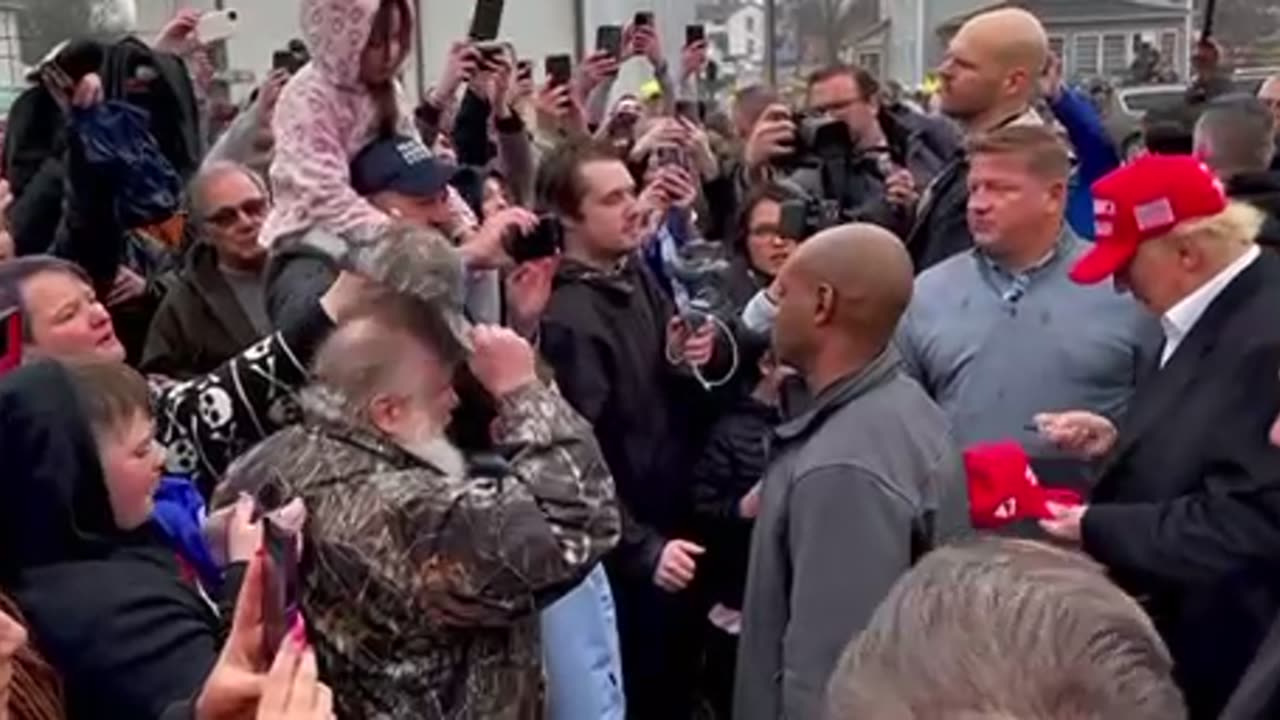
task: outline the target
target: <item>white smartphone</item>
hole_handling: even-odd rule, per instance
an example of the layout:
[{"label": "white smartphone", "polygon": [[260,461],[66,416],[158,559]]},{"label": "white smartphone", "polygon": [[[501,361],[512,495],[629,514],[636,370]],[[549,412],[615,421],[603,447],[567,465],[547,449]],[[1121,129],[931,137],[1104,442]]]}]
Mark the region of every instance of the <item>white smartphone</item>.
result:
[{"label": "white smartphone", "polygon": [[198,41],[202,44],[208,44],[229,39],[236,34],[238,18],[238,12],[232,8],[203,14],[199,19],[195,34]]}]

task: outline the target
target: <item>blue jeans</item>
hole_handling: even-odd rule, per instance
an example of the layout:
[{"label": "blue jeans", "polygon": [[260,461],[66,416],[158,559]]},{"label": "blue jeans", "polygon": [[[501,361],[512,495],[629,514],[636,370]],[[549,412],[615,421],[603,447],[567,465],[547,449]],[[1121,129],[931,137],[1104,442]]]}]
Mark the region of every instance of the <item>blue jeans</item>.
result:
[{"label": "blue jeans", "polygon": [[622,680],[621,660],[612,592],[602,564],[597,565],[579,586],[541,613],[543,650],[548,687],[548,720],[624,720],[626,708]]}]

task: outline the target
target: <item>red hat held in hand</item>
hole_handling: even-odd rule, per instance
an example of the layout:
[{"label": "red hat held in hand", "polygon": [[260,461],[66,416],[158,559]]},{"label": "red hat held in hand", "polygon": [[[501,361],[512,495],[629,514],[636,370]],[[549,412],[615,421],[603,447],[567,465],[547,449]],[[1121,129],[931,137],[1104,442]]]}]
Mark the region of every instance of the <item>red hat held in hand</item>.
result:
[{"label": "red hat held in hand", "polygon": [[963,455],[969,486],[971,522],[977,529],[996,529],[1016,521],[1026,519],[1054,519],[1046,506],[1050,503],[1068,506],[1082,505],[1082,497],[1074,491],[1048,489],[1040,486],[1038,479],[1032,470],[1026,453],[1017,442],[1004,442],[975,445],[966,450]]}]

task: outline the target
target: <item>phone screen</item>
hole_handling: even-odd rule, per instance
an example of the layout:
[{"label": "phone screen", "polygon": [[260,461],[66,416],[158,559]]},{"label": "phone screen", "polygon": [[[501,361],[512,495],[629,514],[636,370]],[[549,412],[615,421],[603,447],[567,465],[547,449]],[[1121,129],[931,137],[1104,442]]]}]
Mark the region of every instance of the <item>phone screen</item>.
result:
[{"label": "phone screen", "polygon": [[605,52],[616,58],[620,58],[622,52],[623,30],[620,26],[612,25],[598,27],[597,33],[596,46],[597,51]]},{"label": "phone screen", "polygon": [[637,12],[634,17],[634,25],[637,27],[648,27],[653,25],[654,16],[652,12],[643,11],[641,12]]},{"label": "phone screen", "polygon": [[784,238],[799,241],[805,239],[806,234],[808,209],[804,201],[788,201],[782,203],[779,227],[779,235]]},{"label": "phone screen", "polygon": [[705,29],[703,25],[688,25],[686,28],[686,46],[690,46],[705,40]]},{"label": "phone screen", "polygon": [[0,375],[16,368],[21,364],[22,354],[22,326],[20,312],[14,307],[0,314]]},{"label": "phone screen", "polygon": [[504,0],[477,0],[474,11],[470,33],[470,38],[475,41],[493,41],[499,36],[504,7]]},{"label": "phone screen", "polygon": [[293,72],[294,57],[293,53],[286,51],[275,51],[272,57],[272,70],[285,70]]},{"label": "phone screen", "polygon": [[572,59],[567,55],[553,55],[546,58],[546,72],[549,84],[553,86],[557,86],[566,85],[570,82],[572,74]]},{"label": "phone screen", "polygon": [[270,663],[274,658],[296,618],[298,611],[298,572],[297,547],[295,538],[280,528],[269,519],[263,519],[265,546],[263,596],[263,643],[264,661]]},{"label": "phone screen", "polygon": [[538,226],[532,233],[514,239],[509,249],[509,253],[514,261],[518,264],[553,256],[559,253],[563,244],[563,230],[558,220],[553,217],[545,216],[540,219]]}]

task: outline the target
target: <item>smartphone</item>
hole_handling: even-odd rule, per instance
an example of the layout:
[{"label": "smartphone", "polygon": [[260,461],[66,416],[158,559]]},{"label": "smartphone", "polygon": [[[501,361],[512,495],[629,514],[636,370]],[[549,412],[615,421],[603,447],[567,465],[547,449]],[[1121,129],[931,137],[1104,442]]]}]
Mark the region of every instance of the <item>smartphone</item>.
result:
[{"label": "smartphone", "polygon": [[535,230],[530,234],[517,236],[509,244],[508,253],[515,262],[519,264],[554,256],[560,253],[563,247],[563,228],[556,218],[549,216],[543,216]]},{"label": "smartphone", "polygon": [[286,636],[296,620],[299,609],[298,597],[299,585],[297,546],[294,536],[280,528],[268,518],[263,518],[263,526],[265,551],[262,601],[263,631],[263,660],[269,663],[273,661]]},{"label": "smartphone", "polygon": [[523,82],[531,80],[533,76],[533,62],[526,60],[522,60],[517,63],[517,77],[519,81]]},{"label": "smartphone", "polygon": [[622,54],[623,34],[623,28],[616,25],[601,26],[597,29],[596,44],[596,50],[600,52],[605,52],[616,58],[620,59]]},{"label": "smartphone", "polygon": [[11,308],[0,313],[0,376],[16,368],[21,364],[22,356],[22,327],[21,314],[18,308]]},{"label": "smartphone", "polygon": [[654,14],[650,11],[642,11],[635,14],[633,23],[635,27],[652,27],[654,23]]},{"label": "smartphone", "polygon": [[808,209],[805,202],[801,200],[790,200],[782,203],[779,225],[779,233],[780,237],[799,241],[805,239],[807,235],[808,219]]},{"label": "smartphone", "polygon": [[686,47],[705,41],[705,26],[700,25],[687,25],[685,29],[685,43]]},{"label": "smartphone", "polygon": [[201,44],[207,44],[229,39],[235,35],[237,30],[238,14],[235,9],[225,9],[206,13],[201,16],[197,23],[195,35]]},{"label": "smartphone", "polygon": [[655,150],[656,156],[656,161],[659,167],[673,165],[680,166],[684,166],[684,153],[681,148],[674,146],[660,146]]},{"label": "smartphone", "polygon": [[474,41],[484,42],[494,40],[499,36],[504,8],[504,0],[476,0],[469,37]]},{"label": "smartphone", "polygon": [[570,83],[572,76],[572,60],[569,55],[563,54],[547,56],[545,63],[545,69],[549,85],[554,86],[566,85]]},{"label": "smartphone", "polygon": [[676,117],[685,119],[695,124],[700,124],[702,120],[702,109],[699,102],[687,100],[680,100],[675,103],[674,113]]}]

